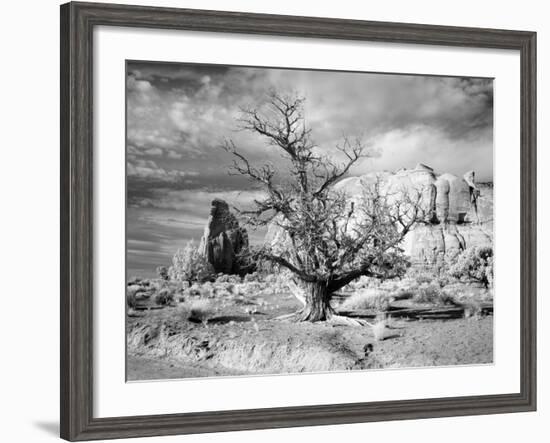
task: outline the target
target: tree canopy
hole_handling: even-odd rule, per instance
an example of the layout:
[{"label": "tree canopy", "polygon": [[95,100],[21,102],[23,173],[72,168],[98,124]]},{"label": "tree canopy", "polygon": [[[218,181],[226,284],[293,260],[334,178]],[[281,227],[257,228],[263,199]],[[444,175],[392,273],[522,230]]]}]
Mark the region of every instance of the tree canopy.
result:
[{"label": "tree canopy", "polygon": [[253,165],[230,139],[223,146],[233,157],[232,174],[244,175],[264,191],[265,197],[254,201],[254,208],[239,211],[246,222],[255,226],[269,225],[284,232],[284,245],[265,245],[256,252],[263,258],[289,269],[304,283],[321,287],[326,297],[362,275],[390,279],[403,274],[407,265],[399,245],[415,223],[425,217],[421,204],[422,193],[387,191],[379,178],[363,188],[362,195],[352,198],[343,190],[338,190],[333,186],[348,174],[354,165],[361,159],[372,155],[361,140],[344,137],[329,155],[316,145],[306,124],[303,111],[304,98],[271,93],[263,109],[244,109],[239,122],[242,129],[260,135],[267,143],[267,149],[277,150],[289,163],[289,168],[284,176],[271,164]]}]

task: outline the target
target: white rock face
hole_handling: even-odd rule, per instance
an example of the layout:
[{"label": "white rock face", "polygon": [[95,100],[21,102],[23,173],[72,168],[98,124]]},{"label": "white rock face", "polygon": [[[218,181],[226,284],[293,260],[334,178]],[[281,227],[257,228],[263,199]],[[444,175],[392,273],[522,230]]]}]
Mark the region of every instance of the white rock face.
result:
[{"label": "white rock face", "polygon": [[[343,179],[334,186],[335,190],[345,193],[351,202],[360,200],[365,191],[378,181],[382,193],[398,201],[403,195],[420,196],[420,205],[426,216],[427,224],[419,224],[405,237],[402,247],[415,265],[430,265],[436,263],[438,259],[452,255],[470,246],[492,246],[493,238],[493,188],[491,183],[475,184],[475,171],[467,171],[462,178],[449,173],[437,174],[431,167],[419,163],[414,169],[401,169],[395,172],[374,172],[359,176]],[[284,232],[271,225],[265,240],[273,245],[284,243]]]},{"label": "white rock face", "polygon": [[335,188],[346,192],[352,200],[361,195],[361,190],[376,179],[382,180],[384,190],[390,193],[405,189],[409,192],[422,194],[422,206],[428,216],[429,223],[416,226],[406,237],[403,245],[405,252],[415,264],[434,264],[440,257],[450,255],[471,246],[492,246],[493,238],[493,184],[475,184],[475,171],[467,171],[462,178],[449,173],[437,175],[432,168],[419,163],[414,169],[402,169],[396,172],[371,173],[358,177],[350,177],[339,182]]}]

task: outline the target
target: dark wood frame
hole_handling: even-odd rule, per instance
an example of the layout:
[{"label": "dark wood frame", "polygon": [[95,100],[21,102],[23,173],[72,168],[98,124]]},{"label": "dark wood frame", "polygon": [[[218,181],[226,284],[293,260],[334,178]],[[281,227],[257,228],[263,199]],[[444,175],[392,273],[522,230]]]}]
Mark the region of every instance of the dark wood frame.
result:
[{"label": "dark wood frame", "polygon": [[[466,415],[532,411],[536,409],[536,33],[531,32],[287,16],[87,3],[69,3],[61,6],[61,304],[61,437],[70,441],[305,426]],[[93,418],[92,327],[93,226],[92,61],[93,28],[98,25],[222,32],[439,45],[518,50],[521,58],[521,310],[521,393],[508,394],[296,407],[141,416]]]}]

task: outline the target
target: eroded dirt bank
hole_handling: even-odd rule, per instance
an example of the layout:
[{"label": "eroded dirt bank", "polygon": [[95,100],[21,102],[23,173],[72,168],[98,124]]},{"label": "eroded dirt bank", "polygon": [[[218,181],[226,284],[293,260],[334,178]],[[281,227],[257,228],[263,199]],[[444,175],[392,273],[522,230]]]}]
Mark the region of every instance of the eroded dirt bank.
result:
[{"label": "eroded dirt bank", "polygon": [[150,312],[128,320],[128,380],[136,380],[254,374],[271,374],[354,370],[384,368],[459,365],[491,363],[493,359],[493,316],[445,320],[412,320],[394,319],[389,322],[384,340],[376,341],[369,327],[332,326],[321,323],[316,324],[279,322],[265,315],[244,315],[213,318],[206,324],[189,322],[176,307]]}]

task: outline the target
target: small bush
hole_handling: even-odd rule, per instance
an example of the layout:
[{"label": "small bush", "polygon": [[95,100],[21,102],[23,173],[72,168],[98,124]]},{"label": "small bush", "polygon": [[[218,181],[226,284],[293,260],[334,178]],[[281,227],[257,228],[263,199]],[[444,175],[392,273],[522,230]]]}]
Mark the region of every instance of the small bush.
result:
[{"label": "small bush", "polygon": [[135,284],[127,286],[127,293],[132,292],[136,294],[140,292],[146,291],[145,290],[145,288],[140,285]]},{"label": "small bush", "polygon": [[216,283],[228,283],[232,281],[233,275],[227,274],[219,273],[216,278]]},{"label": "small bush", "polygon": [[169,269],[165,266],[159,266],[156,268],[156,272],[160,279],[166,281],[169,279],[168,270]]},{"label": "small bush", "polygon": [[137,291],[135,290],[135,286],[132,286],[127,289],[126,295],[126,299],[127,307],[131,309],[135,309],[137,305]]},{"label": "small bush", "polygon": [[140,277],[132,276],[128,281],[127,286],[138,285],[142,285],[144,281]]},{"label": "small bush", "polygon": [[168,271],[169,278],[177,281],[198,282],[202,283],[208,281],[213,280],[215,275],[214,269],[204,256],[194,247],[193,242],[188,242],[184,248],[177,251],[172,260],[172,265]]},{"label": "small bush", "polygon": [[372,309],[378,311],[386,311],[391,301],[391,298],[388,292],[375,289],[363,289],[355,292],[342,303],[341,308],[345,310],[355,310]]},{"label": "small bush", "polygon": [[450,284],[451,283],[451,279],[447,276],[443,275],[440,275],[440,276],[436,278],[434,282],[441,288],[443,288]]},{"label": "small bush", "polygon": [[380,341],[384,339],[385,338],[385,334],[387,323],[386,319],[381,319],[376,322],[372,327],[372,331],[374,336],[375,341]]},{"label": "small bush", "polygon": [[175,297],[174,291],[169,288],[165,287],[158,291],[154,298],[154,300],[156,304],[161,306],[165,306],[173,302]]},{"label": "small bush", "polygon": [[482,315],[482,309],[481,305],[478,301],[472,300],[466,301],[468,302],[463,303],[464,313],[464,317],[467,318],[480,318]]},{"label": "small bush", "polygon": [[212,315],[213,315],[214,311],[211,304],[209,300],[201,299],[190,301],[188,307],[189,311],[188,318],[190,321],[201,322],[205,324]]},{"label": "small bush", "polygon": [[426,285],[426,284],[420,286],[417,292],[413,297],[413,301],[420,303],[440,305],[456,305],[457,303],[454,296],[450,293],[446,291],[441,289],[438,285],[434,284]]},{"label": "small bush", "polygon": [[259,277],[257,272],[253,272],[253,273],[246,274],[243,279],[244,282],[255,282],[259,281]]},{"label": "small bush", "polygon": [[415,295],[417,291],[419,286],[415,279],[410,277],[385,282],[380,285],[378,289],[389,293],[393,299],[398,300],[410,299]]},{"label": "small bush", "polygon": [[420,303],[435,303],[438,299],[441,292],[439,287],[433,284],[427,284],[423,283],[425,284],[421,284],[414,298],[414,301]]},{"label": "small bush", "polygon": [[430,284],[434,281],[435,277],[434,275],[425,272],[417,274],[415,278],[417,283],[420,285],[426,284]]},{"label": "small bush", "polygon": [[467,280],[481,283],[486,289],[493,285],[493,251],[491,247],[473,247],[465,250],[455,258],[456,259],[449,269],[449,273],[454,277],[461,280]]}]

